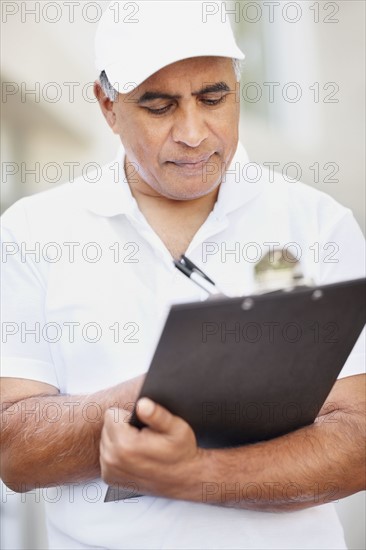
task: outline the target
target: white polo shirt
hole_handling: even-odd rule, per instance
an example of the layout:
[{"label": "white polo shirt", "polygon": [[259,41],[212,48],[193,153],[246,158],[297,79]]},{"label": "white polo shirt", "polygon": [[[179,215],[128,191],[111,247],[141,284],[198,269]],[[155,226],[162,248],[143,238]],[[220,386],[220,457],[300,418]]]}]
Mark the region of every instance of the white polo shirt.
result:
[{"label": "white polo shirt", "polygon": [[[171,303],[206,299],[206,294],[174,268],[170,253],[146,221],[130,191],[123,168],[123,149],[115,160],[95,176],[96,182],[78,180],[18,201],[3,215],[3,356],[2,375],[42,381],[55,386],[64,394],[92,393],[119,383],[147,371]],[[259,181],[251,170],[244,149],[239,146],[219,193],[214,209],[192,240],[186,254],[231,295],[249,294],[254,288],[254,266],[271,247],[286,248],[300,260],[304,274],[320,284],[365,276],[364,238],[351,212],[323,193],[300,183],[290,183],[262,168]],[[158,548],[332,549],[345,548],[342,529],[333,505],[327,504],[296,512],[276,514],[242,510],[150,497],[104,503],[106,484],[97,478],[91,482],[42,490],[46,505],[51,548],[92,548],[125,549]],[[361,337],[342,372],[342,376],[363,372],[363,347]],[[85,412],[86,420],[93,421],[99,413],[92,404]],[[47,418],[47,408],[40,413]]]}]

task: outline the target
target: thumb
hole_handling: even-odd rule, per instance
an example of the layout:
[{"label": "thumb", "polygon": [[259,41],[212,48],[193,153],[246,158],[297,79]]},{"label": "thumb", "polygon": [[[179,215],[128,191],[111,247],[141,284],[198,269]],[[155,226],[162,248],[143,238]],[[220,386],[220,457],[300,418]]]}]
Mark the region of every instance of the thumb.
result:
[{"label": "thumb", "polygon": [[179,419],[173,415],[165,408],[148,398],[144,397],[137,402],[136,412],[141,421],[154,430],[161,433],[169,433],[172,431],[175,424]]}]

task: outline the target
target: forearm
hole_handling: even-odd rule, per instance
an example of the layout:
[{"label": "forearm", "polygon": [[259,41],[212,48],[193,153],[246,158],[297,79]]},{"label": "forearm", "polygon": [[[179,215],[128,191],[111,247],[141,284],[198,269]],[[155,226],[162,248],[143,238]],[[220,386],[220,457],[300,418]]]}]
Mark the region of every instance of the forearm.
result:
[{"label": "forearm", "polygon": [[205,474],[201,481],[199,489],[192,500],[208,503],[247,509],[273,511],[284,511],[301,509],[339,499],[361,490],[365,487],[363,449],[360,444],[365,434],[356,433],[354,426],[344,419],[339,419],[338,423],[331,427],[324,425],[314,425],[274,440],[237,449],[209,451],[205,454]]},{"label": "forearm", "polygon": [[338,402],[336,409],[320,416],[314,424],[273,440],[234,449],[210,450],[203,450],[198,466],[192,476],[190,486],[181,487],[176,497],[194,501],[247,509],[271,511],[285,511],[302,509],[348,496],[365,488],[365,419],[364,406],[348,407]]},{"label": "forearm", "polygon": [[90,395],[66,395],[38,396],[18,401],[6,409],[2,415],[1,445],[2,471],[2,479],[13,490],[22,492],[38,487],[92,479],[100,475],[99,452],[100,435],[105,411],[111,407],[127,408],[131,410],[136,399],[142,382],[142,377],[137,377],[113,387]]}]

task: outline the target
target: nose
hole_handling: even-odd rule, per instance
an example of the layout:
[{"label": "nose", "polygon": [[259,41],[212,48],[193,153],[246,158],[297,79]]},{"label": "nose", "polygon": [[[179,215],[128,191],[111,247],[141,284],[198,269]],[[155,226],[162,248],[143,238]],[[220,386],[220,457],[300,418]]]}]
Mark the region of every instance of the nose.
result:
[{"label": "nose", "polygon": [[203,114],[194,106],[190,106],[185,108],[180,108],[178,113],[176,114],[172,131],[172,139],[177,143],[182,143],[190,147],[198,147],[208,136],[208,128],[205,122]]}]

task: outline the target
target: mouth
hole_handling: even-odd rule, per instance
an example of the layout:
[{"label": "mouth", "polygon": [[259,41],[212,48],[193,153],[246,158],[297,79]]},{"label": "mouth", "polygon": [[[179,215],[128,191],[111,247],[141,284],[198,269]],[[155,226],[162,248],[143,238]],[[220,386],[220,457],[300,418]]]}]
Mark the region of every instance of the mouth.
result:
[{"label": "mouth", "polygon": [[197,158],[183,157],[169,161],[168,162],[175,165],[180,168],[193,169],[198,169],[204,166],[210,159],[213,155],[214,153],[210,154],[208,154],[204,156],[198,157]]}]

